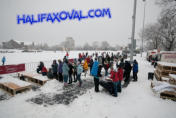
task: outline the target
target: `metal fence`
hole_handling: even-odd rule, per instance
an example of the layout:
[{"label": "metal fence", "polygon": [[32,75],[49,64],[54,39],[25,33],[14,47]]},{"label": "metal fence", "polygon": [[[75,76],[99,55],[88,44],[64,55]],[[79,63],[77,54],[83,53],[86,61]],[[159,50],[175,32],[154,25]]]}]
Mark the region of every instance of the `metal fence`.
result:
[{"label": "metal fence", "polygon": [[[39,62],[31,62],[29,63],[25,63],[25,71],[36,71],[37,67],[39,64]],[[46,68],[50,68],[52,64],[52,60],[50,61],[43,61],[44,64]]]}]

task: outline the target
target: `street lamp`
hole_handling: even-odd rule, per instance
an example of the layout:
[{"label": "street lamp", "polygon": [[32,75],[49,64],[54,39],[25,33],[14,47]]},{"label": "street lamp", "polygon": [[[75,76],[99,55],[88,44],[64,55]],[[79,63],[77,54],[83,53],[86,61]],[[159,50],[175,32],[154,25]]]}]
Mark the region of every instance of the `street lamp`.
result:
[{"label": "street lamp", "polygon": [[133,53],[134,47],[133,49],[134,45],[133,43],[134,43],[135,30],[135,26],[136,12],[137,0],[134,0],[133,14],[132,18],[133,22],[132,29],[131,42],[131,49],[130,54],[131,52],[130,58],[131,64],[133,61]]},{"label": "street lamp", "polygon": [[143,21],[143,25],[142,32],[142,36],[141,49],[141,56],[142,58],[143,48],[143,43],[144,33],[145,21],[145,14],[146,4],[146,0],[143,0],[144,4],[144,8]]}]

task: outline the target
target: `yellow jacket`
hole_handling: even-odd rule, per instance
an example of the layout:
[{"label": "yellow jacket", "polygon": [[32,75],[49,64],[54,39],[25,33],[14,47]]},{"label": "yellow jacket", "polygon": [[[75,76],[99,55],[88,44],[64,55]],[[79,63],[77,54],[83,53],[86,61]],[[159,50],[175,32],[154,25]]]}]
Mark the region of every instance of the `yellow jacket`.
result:
[{"label": "yellow jacket", "polygon": [[86,59],[83,65],[84,70],[88,70],[88,65]]}]

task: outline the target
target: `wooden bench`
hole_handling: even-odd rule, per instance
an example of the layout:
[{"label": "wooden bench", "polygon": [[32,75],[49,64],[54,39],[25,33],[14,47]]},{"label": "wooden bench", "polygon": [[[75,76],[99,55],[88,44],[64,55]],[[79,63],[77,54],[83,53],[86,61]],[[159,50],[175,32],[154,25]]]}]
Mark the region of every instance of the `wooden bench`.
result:
[{"label": "wooden bench", "polygon": [[26,73],[22,72],[24,73],[18,73],[18,75],[20,78],[22,80],[31,82],[41,86],[42,85],[44,85],[49,79],[48,80],[47,76],[42,76],[41,74],[35,73]]},{"label": "wooden bench", "polygon": [[12,95],[16,95],[15,94],[23,92],[27,90],[30,90],[32,86],[31,85],[23,86],[17,85],[16,83],[10,82],[4,82],[0,83],[0,88],[4,90],[5,91],[6,91]]}]

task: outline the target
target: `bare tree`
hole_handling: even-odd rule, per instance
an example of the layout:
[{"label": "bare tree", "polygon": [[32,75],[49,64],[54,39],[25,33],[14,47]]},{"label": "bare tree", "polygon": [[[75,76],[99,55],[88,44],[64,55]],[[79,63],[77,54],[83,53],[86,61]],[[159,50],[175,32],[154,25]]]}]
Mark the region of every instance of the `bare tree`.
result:
[{"label": "bare tree", "polygon": [[101,44],[101,49],[106,50],[108,50],[110,47],[109,43],[107,41],[103,41]]},{"label": "bare tree", "polygon": [[98,41],[94,41],[92,44],[92,49],[95,50],[99,49],[99,45]]},{"label": "bare tree", "polygon": [[91,50],[93,48],[88,44],[90,43],[85,43],[83,47],[83,50]]},{"label": "bare tree", "polygon": [[[157,24],[153,24],[146,26],[146,29],[145,27],[144,32],[143,37],[146,42],[147,42],[147,46],[150,44],[149,48],[152,49],[156,49],[161,48],[161,44],[162,40],[161,42],[161,37],[159,33],[158,34],[159,26],[161,24],[155,23]],[[142,39],[142,29],[139,35]]]},{"label": "bare tree", "polygon": [[73,38],[71,37],[67,37],[64,42],[61,42],[60,45],[62,47],[66,50],[69,51],[74,49],[75,47],[75,42]]}]

